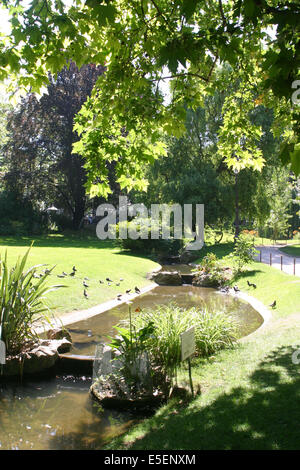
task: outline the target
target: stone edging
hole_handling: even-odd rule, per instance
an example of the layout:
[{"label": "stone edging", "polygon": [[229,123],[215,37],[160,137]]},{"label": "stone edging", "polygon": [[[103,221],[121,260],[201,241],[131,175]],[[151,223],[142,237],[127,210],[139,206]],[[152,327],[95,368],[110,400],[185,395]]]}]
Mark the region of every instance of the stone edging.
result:
[{"label": "stone edging", "polygon": [[260,301],[254,297],[251,296],[243,292],[238,292],[235,296],[241,299],[246,301],[248,303],[262,316],[263,320],[263,321],[262,325],[253,332],[242,338],[245,338],[250,336],[265,327],[272,317],[272,315],[269,309]]},{"label": "stone edging", "polygon": [[131,294],[124,294],[124,298],[121,302],[116,299],[113,299],[85,310],[75,311],[65,314],[60,318],[56,318],[54,322],[50,325],[46,324],[35,329],[36,334],[40,334],[54,328],[65,326],[84,320],[105,312],[113,308],[123,304],[134,299],[140,295],[148,292],[157,287],[157,283],[152,283],[145,287],[140,289],[140,294],[133,293]]}]

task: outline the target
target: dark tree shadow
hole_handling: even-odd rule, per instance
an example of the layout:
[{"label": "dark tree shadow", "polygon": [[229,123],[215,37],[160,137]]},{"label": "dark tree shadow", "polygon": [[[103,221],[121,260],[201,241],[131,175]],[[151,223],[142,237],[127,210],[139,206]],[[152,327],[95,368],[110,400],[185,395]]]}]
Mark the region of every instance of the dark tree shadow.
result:
[{"label": "dark tree shadow", "polygon": [[174,415],[167,407],[165,412],[145,423],[145,433],[143,437],[127,447],[137,449],[282,449],[300,449],[300,366],[294,365],[291,359],[294,348],[290,347],[281,347],[267,355],[250,377],[251,387],[246,385],[234,388],[230,393],[224,393],[211,404],[206,406],[200,410],[196,410],[195,406],[191,406]]}]

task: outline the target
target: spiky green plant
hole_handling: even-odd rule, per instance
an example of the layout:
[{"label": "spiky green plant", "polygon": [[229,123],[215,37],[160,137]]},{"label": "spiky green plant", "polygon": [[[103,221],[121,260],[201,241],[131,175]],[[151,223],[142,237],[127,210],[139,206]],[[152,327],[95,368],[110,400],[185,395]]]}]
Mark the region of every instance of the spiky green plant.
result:
[{"label": "spiky green plant", "polygon": [[143,310],[137,315],[133,317],[132,321],[134,328],[140,329],[149,324],[153,325],[154,332],[146,341],[145,347],[152,358],[154,363],[158,364],[167,372],[170,377],[175,377],[177,368],[181,361],[181,345],[180,334],[193,326],[195,327],[196,356],[206,356],[212,354],[218,350],[226,347],[230,347],[235,343],[237,332],[237,324],[231,317],[223,312],[218,312],[210,311],[193,307],[188,309],[182,308],[174,303],[169,303],[171,304],[158,306],[153,309],[147,309]]},{"label": "spiky green plant", "polygon": [[43,320],[50,321],[49,310],[44,301],[45,295],[49,292],[64,286],[58,285],[48,287],[46,282],[53,269],[46,270],[38,276],[37,269],[44,265],[36,265],[24,270],[30,250],[30,247],[23,257],[19,257],[15,265],[10,269],[8,265],[6,251],[3,260],[0,256],[0,339],[5,342],[7,355],[17,354],[21,352],[25,344],[29,341],[37,338],[34,327]]}]

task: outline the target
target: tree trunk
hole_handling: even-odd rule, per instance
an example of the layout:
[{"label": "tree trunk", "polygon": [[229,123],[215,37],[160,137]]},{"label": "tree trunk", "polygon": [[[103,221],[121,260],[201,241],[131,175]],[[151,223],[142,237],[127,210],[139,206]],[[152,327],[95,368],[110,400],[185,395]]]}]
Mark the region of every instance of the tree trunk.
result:
[{"label": "tree trunk", "polygon": [[79,199],[81,200],[75,201],[75,206],[74,210],[72,224],[73,222],[73,228],[74,230],[78,230],[80,228],[80,224],[84,216],[85,210],[85,202],[83,199]]}]

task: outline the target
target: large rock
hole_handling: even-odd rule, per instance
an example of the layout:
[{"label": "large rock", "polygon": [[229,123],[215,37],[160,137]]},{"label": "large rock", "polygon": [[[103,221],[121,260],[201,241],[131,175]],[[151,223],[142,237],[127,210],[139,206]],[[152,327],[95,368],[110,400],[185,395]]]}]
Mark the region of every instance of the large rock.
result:
[{"label": "large rock", "polygon": [[70,332],[67,329],[63,328],[58,328],[54,329],[51,329],[47,331],[47,338],[51,340],[60,340],[64,338],[68,340],[71,344],[72,342],[72,340]]},{"label": "large rock", "polygon": [[182,285],[182,279],[180,273],[177,271],[160,271],[158,272],[153,274],[151,279],[155,282],[160,285]]},{"label": "large rock", "polygon": [[198,259],[201,255],[201,253],[197,250],[186,250],[182,252],[180,256],[180,263],[183,264],[187,264]]},{"label": "large rock", "polygon": [[72,345],[67,339],[64,338],[60,340],[42,340],[32,345],[31,349],[26,350],[25,352],[16,356],[10,356],[6,358],[6,363],[3,367],[3,376],[19,376],[25,374],[35,374],[47,369],[49,369],[54,366],[59,357],[59,353],[65,352],[70,349]]}]

